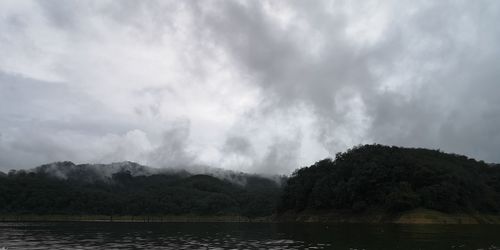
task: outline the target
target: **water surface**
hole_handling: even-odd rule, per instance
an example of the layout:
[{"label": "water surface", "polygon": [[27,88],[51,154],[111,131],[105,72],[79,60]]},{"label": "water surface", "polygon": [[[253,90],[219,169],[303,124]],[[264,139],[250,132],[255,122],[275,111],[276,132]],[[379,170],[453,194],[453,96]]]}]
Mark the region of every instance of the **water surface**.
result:
[{"label": "water surface", "polygon": [[500,249],[500,226],[496,225],[374,225],[352,224],[331,225],[317,224],[283,224],[261,223],[150,223],[68,222],[40,222],[36,223],[0,223],[0,248],[5,247],[9,249]]}]

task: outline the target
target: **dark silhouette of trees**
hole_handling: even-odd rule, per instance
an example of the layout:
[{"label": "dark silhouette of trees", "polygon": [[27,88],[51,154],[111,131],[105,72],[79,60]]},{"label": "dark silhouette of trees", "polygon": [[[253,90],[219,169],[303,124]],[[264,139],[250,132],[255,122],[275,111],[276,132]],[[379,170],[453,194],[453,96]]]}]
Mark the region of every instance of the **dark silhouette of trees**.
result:
[{"label": "dark silhouette of trees", "polygon": [[84,215],[161,215],[172,214],[225,215],[267,216],[275,213],[276,203],[280,196],[281,188],[275,181],[261,177],[248,175],[248,182],[244,185],[240,185],[206,175],[189,175],[184,173],[160,174],[155,174],[147,176],[132,176],[129,170],[113,174],[111,178],[100,180],[96,178],[86,178],[84,171],[80,171],[76,178],[61,178],[41,172],[29,172],[21,171],[11,171],[8,175],[0,175],[0,213],[9,214],[38,214],[42,215],[59,214]]},{"label": "dark silhouette of trees", "polygon": [[500,168],[459,155],[443,153],[435,150],[392,147],[377,145],[366,145],[352,148],[346,152],[337,154],[335,160],[327,159],[320,161],[309,167],[302,168],[294,172],[287,182],[280,204],[279,211],[291,210],[300,211],[307,209],[335,209],[362,212],[370,209],[395,213],[420,207],[447,212],[469,212],[474,211],[495,213],[499,212],[500,204]]},{"label": "dark silhouette of trees", "polygon": [[[132,174],[145,171],[144,167],[134,163],[126,163],[129,168],[120,170],[108,177],[104,177],[95,171],[88,171],[92,165],[76,165],[70,162],[58,163],[55,169],[52,165],[44,165],[32,171],[10,171],[6,174],[0,172],[0,214],[38,214],[42,215],[59,214],[82,215],[175,215],[187,214],[208,215],[239,215],[254,217],[271,215],[277,212],[330,209],[360,213],[371,211],[383,211],[389,213],[396,213],[420,207],[446,212],[475,212],[496,213],[500,212],[500,166],[477,161],[460,155],[443,153],[437,150],[393,147],[378,145],[366,145],[352,148],[346,152],[337,154],[335,160],[325,158],[311,166],[298,169],[281,185],[272,180],[254,175],[233,175],[234,183],[207,175],[192,175],[186,172],[156,173],[145,175]],[[64,179],[59,175],[64,171]]]}]

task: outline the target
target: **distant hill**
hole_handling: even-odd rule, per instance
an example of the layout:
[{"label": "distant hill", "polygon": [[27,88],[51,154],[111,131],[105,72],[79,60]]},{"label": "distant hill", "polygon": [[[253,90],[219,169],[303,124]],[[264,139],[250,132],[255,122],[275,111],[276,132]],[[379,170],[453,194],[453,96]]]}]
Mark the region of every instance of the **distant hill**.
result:
[{"label": "distant hill", "polygon": [[0,214],[27,214],[50,215],[54,214],[85,215],[150,215],[181,214],[214,215],[242,215],[252,217],[270,215],[274,213],[281,190],[280,184],[274,180],[260,176],[215,169],[213,173],[220,178],[205,174],[192,174],[186,171],[167,169],[157,169],[144,166],[131,162],[127,162],[108,164],[85,164],[77,165],[71,162],[58,162],[40,166],[30,170],[11,171],[7,174],[0,175]]},{"label": "distant hill", "polygon": [[194,172],[169,169],[157,169],[130,162],[107,164],[75,164],[71,162],[58,162],[44,165],[28,170],[10,171],[6,174],[0,172],[0,219],[4,216],[37,215],[43,216],[60,215],[153,216],[175,215],[230,216],[242,216],[249,218],[264,217],[278,221],[318,221],[424,223],[500,223],[500,165],[489,164],[460,155],[444,153],[437,150],[376,145],[365,145],[352,148],[344,153],[338,153],[334,159],[324,159],[308,167],[300,168],[287,178],[265,178],[261,176],[203,167]]},{"label": "distant hill", "polygon": [[435,150],[412,148],[391,147],[380,145],[366,145],[353,148],[344,153],[337,154],[336,160],[326,159],[318,162],[311,166],[296,170],[288,180],[283,192],[279,209],[281,213],[288,211],[298,212],[307,210],[318,211],[333,210],[361,214],[379,211],[388,214],[395,214],[419,208],[448,213],[479,213],[498,214],[500,210],[500,168],[493,164],[489,164],[459,155],[445,153]]},{"label": "distant hill", "polygon": [[148,176],[162,172],[180,174],[188,174],[186,173],[180,173],[180,171],[168,170],[161,170],[145,166],[132,162],[127,161],[108,164],[75,164],[72,162],[67,161],[63,162],[56,162],[39,166],[33,169],[25,170],[19,170],[29,173],[33,173],[55,177],[66,180],[90,182],[105,181],[112,179],[112,175],[121,172],[128,172],[130,175],[135,177],[140,176]]},{"label": "distant hill", "polygon": [[[128,161],[120,162],[116,162],[108,164],[75,164],[69,161],[57,162],[42,165],[32,169],[24,170],[17,170],[21,172],[44,174],[64,179],[92,182],[99,181],[109,181],[113,174],[121,172],[129,172],[133,177],[144,176],[148,176],[156,174],[177,175],[185,176],[199,174],[211,176],[237,184],[244,185],[249,177],[255,177],[255,175],[224,169],[200,165],[190,166],[185,169],[179,168],[155,168],[146,166],[133,162]],[[280,183],[283,177],[270,175],[258,175],[270,179]]]}]

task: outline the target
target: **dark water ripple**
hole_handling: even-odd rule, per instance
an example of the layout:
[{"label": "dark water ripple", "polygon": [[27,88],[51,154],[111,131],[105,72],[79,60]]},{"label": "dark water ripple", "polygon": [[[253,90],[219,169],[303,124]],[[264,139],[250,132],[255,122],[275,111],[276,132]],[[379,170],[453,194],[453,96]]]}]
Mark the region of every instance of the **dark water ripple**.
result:
[{"label": "dark water ripple", "polygon": [[0,223],[0,248],[13,249],[486,249],[492,250],[500,248],[500,226],[482,225],[418,225],[366,225],[358,224],[336,225],[310,224],[276,224],[264,223],[260,224],[232,223],[161,223],[156,224],[134,223],[80,222],[76,223],[66,222],[52,223]]}]

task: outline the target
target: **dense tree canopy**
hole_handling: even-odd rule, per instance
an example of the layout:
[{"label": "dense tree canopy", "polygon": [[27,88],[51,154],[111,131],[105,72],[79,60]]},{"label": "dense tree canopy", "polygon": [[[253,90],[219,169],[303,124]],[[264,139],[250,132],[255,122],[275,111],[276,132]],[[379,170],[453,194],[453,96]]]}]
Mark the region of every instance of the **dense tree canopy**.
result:
[{"label": "dense tree canopy", "polygon": [[87,171],[85,166],[76,168],[71,162],[58,163],[60,168],[75,168],[62,178],[46,170],[47,166],[43,166],[33,171],[12,171],[7,175],[0,175],[0,213],[15,214],[83,214],[128,215],[160,215],[171,214],[228,215],[263,216],[273,214],[282,188],[275,181],[262,177],[251,175],[244,176],[244,183],[238,184],[206,175],[191,175],[185,172],[152,174],[133,176],[129,170],[125,170],[114,173],[110,178],[103,178],[95,176],[92,171]]},{"label": "dense tree canopy", "polygon": [[500,206],[500,168],[459,155],[442,153],[436,150],[403,148],[378,145],[366,145],[353,148],[344,153],[337,154],[335,160],[327,159],[320,161],[309,167],[298,169],[288,180],[280,205],[280,211],[289,210],[301,211],[305,209],[335,209],[362,212],[370,209],[391,212],[398,212],[420,207],[447,212],[467,212],[476,211],[498,213]]},{"label": "dense tree canopy", "polygon": [[229,176],[232,181],[207,175],[195,175],[185,172],[155,172],[133,162],[122,165],[78,165],[68,162],[44,165],[29,171],[19,170],[0,174],[0,213],[6,214],[137,215],[193,214],[204,215],[242,215],[251,217],[272,215],[277,212],[312,210],[340,210],[354,212],[380,211],[395,213],[420,207],[446,212],[475,212],[500,213],[500,166],[486,163],[455,154],[448,154],[435,150],[392,147],[377,145],[365,145],[337,154],[335,160],[329,159],[322,160],[309,167],[298,169],[281,185],[275,181],[255,175],[238,174]]}]

